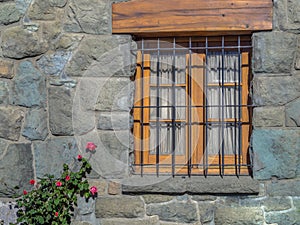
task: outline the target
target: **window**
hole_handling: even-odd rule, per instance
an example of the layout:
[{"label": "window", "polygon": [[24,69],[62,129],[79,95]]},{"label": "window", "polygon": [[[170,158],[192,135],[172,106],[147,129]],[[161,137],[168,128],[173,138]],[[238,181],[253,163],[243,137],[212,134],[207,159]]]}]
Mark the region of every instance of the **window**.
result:
[{"label": "window", "polygon": [[134,169],[137,174],[153,174],[162,175],[166,174],[179,175],[238,175],[248,175],[252,172],[248,154],[250,131],[251,106],[249,97],[249,93],[251,40],[250,36],[240,36],[181,37],[148,39],[143,37],[138,43],[137,64],[135,82],[135,94],[133,114],[134,120],[133,132],[134,136],[135,160]]}]

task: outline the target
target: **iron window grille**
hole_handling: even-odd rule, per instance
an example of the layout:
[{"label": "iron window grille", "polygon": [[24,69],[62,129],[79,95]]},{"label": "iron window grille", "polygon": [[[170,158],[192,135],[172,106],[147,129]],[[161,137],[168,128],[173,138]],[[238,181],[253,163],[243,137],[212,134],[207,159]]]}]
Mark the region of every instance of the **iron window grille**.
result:
[{"label": "iron window grille", "polygon": [[138,40],[136,77],[135,78],[135,96],[133,110],[134,124],[133,128],[135,155],[133,167],[134,173],[142,175],[147,174],[182,176],[236,176],[251,175],[251,165],[249,157],[249,139],[251,131],[251,117],[252,107],[249,95],[249,82],[251,78],[250,64],[251,54],[251,36],[225,36],[203,37],[143,38]]}]

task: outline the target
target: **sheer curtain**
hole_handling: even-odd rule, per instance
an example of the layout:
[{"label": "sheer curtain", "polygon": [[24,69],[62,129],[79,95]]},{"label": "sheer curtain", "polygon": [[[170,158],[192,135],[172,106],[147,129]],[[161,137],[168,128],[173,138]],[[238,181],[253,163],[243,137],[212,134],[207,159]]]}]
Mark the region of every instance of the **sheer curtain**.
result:
[{"label": "sheer curtain", "polygon": [[239,67],[239,53],[225,53],[222,57],[222,53],[214,52],[207,55],[207,87],[206,91],[207,115],[208,120],[213,122],[208,123],[207,130],[208,131],[207,136],[208,144],[207,148],[208,154],[214,155],[220,153],[222,146],[222,142],[224,145],[224,154],[235,154],[238,148],[238,129],[233,119],[238,119],[239,91],[238,84],[240,80]]},{"label": "sheer curtain", "polygon": [[[150,154],[156,154],[157,145],[159,147],[161,155],[172,153],[172,106],[186,106],[186,55],[176,55],[174,60],[174,54],[164,54],[159,56],[155,55],[151,55],[151,63],[150,70],[151,68],[150,89],[150,105],[155,107],[150,109]],[[176,122],[175,131],[175,154],[180,155],[185,154],[185,145],[186,137],[185,126],[182,122],[186,119],[186,107],[175,107],[175,118]],[[175,75],[175,87],[172,87],[173,72]],[[175,95],[175,101],[173,104],[173,95]],[[158,135],[159,140],[156,139]]]}]

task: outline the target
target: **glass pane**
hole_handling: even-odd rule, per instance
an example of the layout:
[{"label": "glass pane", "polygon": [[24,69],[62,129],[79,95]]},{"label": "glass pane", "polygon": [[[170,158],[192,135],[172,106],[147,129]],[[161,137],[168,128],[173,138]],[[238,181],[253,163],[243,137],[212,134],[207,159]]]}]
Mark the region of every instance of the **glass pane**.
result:
[{"label": "glass pane", "polygon": [[223,64],[222,57],[222,53],[220,52],[210,52],[207,56],[207,82],[210,83],[222,83],[222,79],[224,79],[224,83],[231,82],[238,82],[239,80],[239,75],[240,71],[239,64],[239,54],[235,52],[225,52],[224,59],[224,66]]},{"label": "glass pane", "polygon": [[151,84],[156,85],[164,85],[168,84],[171,85],[173,80],[173,73],[175,73],[175,84],[185,84],[186,82],[186,56],[184,55],[180,55],[176,54],[175,57],[175,62],[174,59],[173,54],[169,53],[171,54],[165,54],[158,56],[154,54],[151,55],[151,64],[150,68],[151,74]]},{"label": "glass pane", "polygon": [[[185,87],[175,87],[174,90],[171,87],[151,87],[150,90],[150,105],[152,106],[158,106],[159,108],[159,112],[158,116],[160,120],[171,120],[172,118],[172,101],[173,101],[172,97],[173,91],[175,92],[175,106],[179,106],[181,107],[176,107],[175,112],[175,120],[182,120],[186,118],[186,94]],[[157,116],[157,109],[156,107],[152,107],[150,110],[150,120],[156,120]],[[157,90],[159,93],[159,98],[157,98],[158,95]]]},{"label": "glass pane", "polygon": [[[156,154],[157,148],[158,145],[159,147],[159,154],[162,155],[167,155],[172,153],[172,141],[175,141],[175,155],[184,155],[185,153],[186,131],[185,126],[179,123],[178,122],[175,126],[175,140],[172,140],[172,124],[170,123],[160,123],[159,129],[158,130],[156,124],[152,123],[151,125],[150,123],[150,154]],[[157,140],[157,139],[157,134],[159,138],[159,140]]]},{"label": "glass pane", "polygon": [[239,136],[239,129],[233,124],[225,124],[223,128],[223,130],[221,125],[209,125],[207,131],[208,131],[207,138],[207,146],[206,150],[207,150],[209,155],[216,155],[222,152],[222,142],[224,145],[224,154],[227,155],[238,154],[239,142],[238,144]]},{"label": "glass pane", "polygon": [[[207,107],[208,118],[218,119],[222,120],[222,111],[223,109],[224,115],[224,119],[233,119],[238,118],[239,98],[238,96],[239,92],[238,87],[224,87],[222,93],[222,88],[218,87],[209,87],[211,88],[207,88],[206,96],[208,109]],[[222,109],[222,104],[224,106]]]}]

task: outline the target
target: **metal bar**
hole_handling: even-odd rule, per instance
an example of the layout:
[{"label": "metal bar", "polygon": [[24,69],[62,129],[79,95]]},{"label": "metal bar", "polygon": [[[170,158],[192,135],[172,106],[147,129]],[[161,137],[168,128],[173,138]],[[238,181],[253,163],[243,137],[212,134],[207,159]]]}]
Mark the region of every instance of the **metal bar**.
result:
[{"label": "metal bar", "polygon": [[144,39],[142,39],[142,51],[141,49],[142,55],[142,66],[141,81],[141,103],[142,107],[141,112],[141,151],[140,157],[141,167],[141,176],[143,176],[143,172],[144,156],[144,107],[143,109],[144,103]]},{"label": "metal bar", "polygon": [[240,174],[241,154],[242,141],[242,137],[241,120],[241,109],[242,111],[241,104],[241,96],[242,92],[241,87],[242,78],[241,67],[241,57],[240,40],[240,36],[238,36],[238,84],[239,82],[238,89],[238,127],[238,171],[237,176],[241,175]]},{"label": "metal bar", "polygon": [[175,125],[176,110],[175,103],[176,105],[175,92],[175,65],[176,61],[175,60],[176,52],[175,48],[176,44],[176,40],[174,36],[173,43],[173,53],[172,70],[172,148],[172,176],[176,175],[175,174],[175,147],[176,149],[175,143],[176,133],[175,135],[176,129]]},{"label": "metal bar", "polygon": [[159,56],[160,58],[160,41],[158,37],[157,43],[158,47],[157,56],[157,71],[156,82],[157,86],[156,91],[156,129],[156,173],[158,177],[159,175],[159,170],[160,152],[160,124],[159,120],[160,114],[160,86],[159,88],[160,83],[159,78],[160,80],[160,64],[159,66],[160,61]]},{"label": "metal bar", "polygon": [[224,153],[225,155],[224,148],[225,129],[224,125],[225,111],[224,109],[225,105],[225,91],[224,86],[225,66],[225,58],[224,41],[224,36],[222,36],[222,72],[222,76],[221,83],[222,81],[221,90],[221,102],[222,106],[221,110],[222,118],[222,125],[221,143],[221,175],[223,178],[224,174]]},{"label": "metal bar", "polygon": [[192,48],[191,36],[189,39],[189,53],[188,74],[188,93],[190,93],[190,95],[188,95],[189,102],[188,103],[188,124],[189,122],[188,129],[189,127],[188,136],[188,174],[189,178],[191,175],[191,171],[192,167],[191,168],[192,153],[193,149],[192,148],[192,124],[191,126],[192,118],[192,111],[191,113],[192,107],[191,109],[192,101],[192,67],[192,58],[191,53],[192,55],[191,46]]},{"label": "metal bar", "polygon": [[[203,156],[204,170],[204,176],[206,177],[208,173],[208,137],[207,139],[208,131],[208,127],[206,123],[205,126],[205,132],[204,136],[205,142],[205,147]],[[208,101],[206,95],[208,91],[208,78],[207,80],[208,74],[208,69],[209,68],[205,69],[204,83],[206,84],[204,85],[205,93],[204,103],[205,109],[205,121],[208,121]],[[208,37],[206,37],[205,40],[205,53],[206,61],[207,63],[208,55]]]},{"label": "metal bar", "polygon": [[[204,108],[219,107],[223,107],[220,105],[212,105],[208,106],[204,105],[192,105],[191,108],[197,108],[201,107]],[[154,105],[156,106],[134,106],[131,108],[155,108],[158,106]],[[239,106],[244,107],[256,107],[253,105],[244,105],[242,104]],[[172,106],[160,106],[160,108],[172,108]],[[235,104],[233,105],[225,105],[228,107],[236,107],[237,105]],[[184,107],[185,109],[186,105],[182,105],[180,106],[180,105],[175,107],[179,108],[177,107]]]},{"label": "metal bar", "polygon": [[[220,49],[220,46],[212,46],[210,47],[192,47],[191,50],[207,50],[205,49],[212,50],[216,50]],[[168,51],[172,50],[181,51],[186,51],[186,49],[184,48],[164,48],[160,50],[164,51]],[[239,47],[237,46],[224,46],[224,49],[236,49]],[[147,48],[143,50],[150,51],[157,51],[157,49],[155,48]],[[249,45],[244,45],[246,46],[241,46],[245,49],[249,48],[250,49],[253,47]],[[134,51],[138,51],[136,50],[131,50]]]}]

